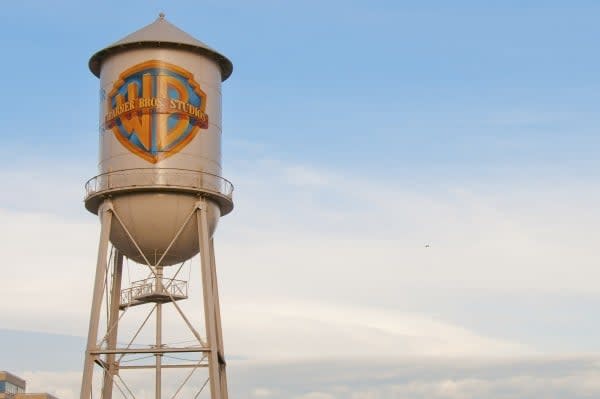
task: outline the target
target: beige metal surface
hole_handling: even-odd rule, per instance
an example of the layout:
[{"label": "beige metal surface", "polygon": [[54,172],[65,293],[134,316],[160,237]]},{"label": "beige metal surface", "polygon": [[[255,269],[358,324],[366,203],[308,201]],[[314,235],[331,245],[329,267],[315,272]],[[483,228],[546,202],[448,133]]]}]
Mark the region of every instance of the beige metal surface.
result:
[{"label": "beige metal surface", "polygon": [[[117,388],[125,397],[135,397],[124,381],[120,371],[154,369],[154,398],[162,399],[164,389],[162,385],[163,369],[190,369],[189,373],[172,397],[176,397],[194,372],[200,368],[208,368],[208,377],[196,396],[207,386],[212,399],[228,399],[216,269],[212,237],[220,217],[233,210],[232,184],[221,176],[221,82],[231,74],[232,64],[225,57],[166,21],[162,14],[157,21],[98,52],[90,59],[90,70],[101,79],[99,175],[87,181],[85,203],[87,209],[100,217],[101,229],[80,399],[93,398],[93,381],[95,365],[103,369],[102,397],[110,399]],[[200,252],[204,304],[204,337],[177,304],[187,298],[187,282],[175,279],[182,268],[164,268],[187,260]],[[194,338],[192,345],[175,345],[167,343],[163,327],[163,311],[177,311]],[[143,309],[145,304],[150,311],[126,346],[118,342],[119,322],[129,308]],[[150,271],[148,278],[122,288],[124,258],[132,259]],[[133,347],[134,342],[153,314],[155,318],[154,342]],[[194,360],[170,356],[179,353],[197,354]],[[152,363],[145,362],[146,356],[130,359],[135,354],[149,354],[153,359]],[[102,309],[108,309],[106,323],[101,323]],[[106,325],[106,334],[99,340],[99,329]],[[165,277],[168,270],[177,270],[171,277]]]},{"label": "beige metal surface", "polygon": [[[112,201],[114,207],[121,218],[121,223],[113,224],[111,231],[111,242],[124,254],[129,258],[141,264],[146,263],[146,259],[154,265],[162,258],[161,265],[168,266],[182,262],[197,254],[199,249],[195,231],[196,227],[196,220],[191,220],[184,226],[180,236],[168,252],[167,249],[172,240],[195,207],[198,197],[179,193],[157,192],[139,192],[123,195],[115,195]],[[214,234],[220,214],[219,206],[214,202],[208,202],[209,234]],[[127,228],[143,252],[142,256],[123,227]]]},{"label": "beige metal surface", "polygon": [[188,282],[183,280],[166,278],[159,282],[156,278],[152,277],[143,280],[133,281],[129,287],[121,291],[120,300],[120,307],[122,310],[126,308],[152,302],[155,303],[167,303],[173,301],[183,300],[188,298]]},{"label": "beige metal surface", "polygon": [[[208,214],[209,236],[213,234],[219,218],[233,209],[232,184],[221,177],[221,82],[224,76],[224,57],[171,24],[161,17],[153,23],[94,55],[90,63],[92,70],[100,76],[102,97],[100,103],[100,144],[99,175],[88,182],[86,189],[86,208],[95,214],[103,200],[110,197],[114,207],[139,244],[143,257],[134,246],[120,224],[113,224],[109,241],[123,254],[139,263],[144,263],[144,257],[155,262],[161,257],[180,225],[192,209],[199,196],[209,199]],[[185,144],[173,150],[154,149],[148,156],[116,132],[114,126],[107,122],[107,116],[113,110],[109,95],[122,86],[125,73],[145,64],[166,65],[170,68],[181,68],[204,95],[202,102],[208,121],[207,126],[198,129]],[[175,246],[163,260],[162,265],[167,266],[181,262],[199,253],[195,234],[197,221],[193,220],[185,229]],[[128,127],[136,135],[135,127],[143,123],[164,124],[172,115],[158,111],[149,118],[138,111],[121,117],[121,121],[133,120]],[[156,84],[148,89],[154,99],[168,94],[159,94],[161,75],[156,75]],[[137,100],[141,92],[140,81],[132,85]],[[160,129],[154,127],[150,135],[154,141]],[[164,43],[181,43],[181,46],[163,46]],[[125,89],[123,100],[132,101]]]},{"label": "beige metal surface", "polygon": [[221,69],[223,82],[231,75],[233,68],[231,61],[217,51],[178,28],[164,19],[164,15],[162,13],[157,20],[145,27],[125,37],[93,55],[89,62],[90,70],[97,76],[99,76],[102,63],[109,56],[122,51],[126,51],[140,47],[156,47],[179,48],[212,58],[218,63]]},{"label": "beige metal surface", "polygon": [[[107,198],[112,198],[113,205],[118,209],[123,220],[137,240],[147,259],[157,261],[164,252],[166,247],[177,231],[183,219],[187,217],[198,199],[199,194],[211,199],[209,205],[210,235],[214,233],[220,216],[229,213],[233,208],[232,195],[233,187],[231,183],[219,176],[197,171],[162,168],[145,168],[122,170],[103,174],[91,179],[86,185],[86,206],[89,211],[97,214],[99,205]],[[163,265],[175,264],[194,256],[198,251],[197,241],[194,236],[196,222],[192,219],[176,246],[163,261]],[[145,262],[125,233],[121,225],[113,225],[111,233],[111,242],[127,256],[139,263]]]},{"label": "beige metal surface", "polygon": [[[146,264],[153,277],[144,281],[155,280],[151,284],[149,296],[140,291],[140,305],[154,305],[147,317],[127,346],[117,348],[117,334],[119,320],[124,313],[118,316],[116,312],[120,310],[126,312],[129,306],[122,306],[122,296],[121,281],[123,277],[121,255],[117,254],[113,264],[114,269],[112,274],[108,272],[111,263],[108,257],[108,232],[112,225],[120,223],[121,218],[109,199],[100,206],[100,214],[102,218],[102,227],[93,297],[87,348],[85,358],[81,398],[86,399],[92,398],[93,365],[99,365],[104,371],[104,381],[103,390],[105,397],[111,397],[115,378],[124,384],[119,370],[155,369],[155,399],[162,399],[162,368],[191,368],[190,374],[199,368],[207,368],[209,376],[201,390],[209,383],[211,399],[228,399],[227,382],[225,369],[226,365],[223,346],[215,259],[213,241],[209,239],[208,210],[212,204],[202,199],[195,203],[195,208],[182,223],[183,227],[192,219],[196,220],[196,238],[199,248],[203,290],[206,340],[201,337],[199,333],[177,304],[178,300],[186,299],[187,292],[183,290],[184,284],[174,278],[163,278],[163,267]],[[173,305],[197,340],[196,344],[182,347],[165,344],[162,340],[162,303]],[[156,317],[156,339],[153,345],[135,348],[130,345],[153,313]],[[162,357],[174,353],[201,353],[202,357],[194,364],[187,363],[162,365]],[[150,354],[155,356],[155,364],[129,364],[121,366],[121,359],[126,356],[135,354]],[[105,298],[112,298],[105,306],[110,308],[106,336],[98,342],[100,313]],[[181,227],[171,243],[176,242],[183,231]],[[139,248],[137,242],[132,238],[133,247]],[[174,246],[168,245],[167,254]],[[125,225],[125,233],[131,235]],[[139,288],[134,285],[133,290]]]}]

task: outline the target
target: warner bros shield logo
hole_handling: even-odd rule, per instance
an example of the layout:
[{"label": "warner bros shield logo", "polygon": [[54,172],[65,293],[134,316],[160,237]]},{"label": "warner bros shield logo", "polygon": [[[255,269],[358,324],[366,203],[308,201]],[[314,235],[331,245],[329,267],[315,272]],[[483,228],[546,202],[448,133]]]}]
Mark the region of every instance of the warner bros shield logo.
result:
[{"label": "warner bros shield logo", "polygon": [[180,67],[161,61],[148,61],[132,67],[121,73],[118,80],[106,97],[107,111],[104,117],[104,129],[110,129],[118,140],[130,151],[151,163],[155,163],[176,153],[186,146],[198,134],[199,130],[208,128],[208,116],[205,112],[206,106],[206,96],[190,72]]}]

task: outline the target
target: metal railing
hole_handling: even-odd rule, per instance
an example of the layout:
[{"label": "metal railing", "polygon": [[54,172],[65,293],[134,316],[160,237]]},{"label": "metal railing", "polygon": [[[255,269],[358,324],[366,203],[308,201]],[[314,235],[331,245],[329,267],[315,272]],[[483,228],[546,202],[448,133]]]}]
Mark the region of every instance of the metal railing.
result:
[{"label": "metal railing", "polygon": [[158,286],[156,278],[154,277],[132,282],[131,287],[121,290],[121,305],[125,306],[152,296],[161,296],[168,297],[170,296],[177,299],[187,298],[188,294],[188,281],[166,278],[162,278],[160,286]]},{"label": "metal railing", "polygon": [[85,184],[86,198],[105,191],[117,189],[139,188],[152,187],[181,187],[216,193],[231,199],[233,191],[233,187],[232,183],[220,176],[200,171],[183,169],[165,168],[141,168],[137,169],[130,169],[108,172],[94,177]]}]

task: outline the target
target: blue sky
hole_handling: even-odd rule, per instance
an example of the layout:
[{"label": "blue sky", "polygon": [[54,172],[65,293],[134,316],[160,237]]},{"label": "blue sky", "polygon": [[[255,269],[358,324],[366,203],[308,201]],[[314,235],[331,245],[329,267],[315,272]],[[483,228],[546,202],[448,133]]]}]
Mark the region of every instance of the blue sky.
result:
[{"label": "blue sky", "polygon": [[[598,6],[591,2],[529,2],[525,5],[508,2],[493,6],[479,2],[319,2],[170,2],[105,3],[90,16],[86,4],[60,1],[51,3],[26,1],[2,7],[5,33],[0,41],[12,61],[3,63],[4,88],[10,93],[1,100],[9,127],[28,117],[30,107],[14,107],[15,102],[35,100],[46,127],[25,126],[26,133],[10,136],[9,144],[23,147],[42,140],[44,151],[63,147],[74,158],[94,151],[95,122],[97,81],[84,67],[91,53],[154,19],[159,10],[165,9],[169,19],[228,55],[234,61],[235,73],[225,86],[224,103],[228,159],[238,159],[244,152],[237,144],[248,142],[265,146],[260,156],[279,154],[287,159],[353,169],[364,174],[389,173],[392,177],[406,168],[449,173],[447,168],[468,174],[475,168],[535,167],[543,170],[561,161],[576,169],[581,161],[593,161],[595,138],[592,121],[597,121],[598,85],[596,77],[599,60],[593,49],[598,30],[594,21]],[[115,9],[124,17],[114,19]]]},{"label": "blue sky", "polygon": [[[600,3],[589,1],[454,2],[346,1],[107,1],[93,7],[80,1],[7,1],[0,10],[0,43],[5,57],[0,67],[2,153],[0,171],[5,195],[0,196],[0,244],[5,257],[0,344],[12,350],[0,368],[11,369],[66,399],[74,398],[79,372],[77,358],[87,323],[98,223],[82,206],[83,183],[96,174],[98,115],[98,81],[86,67],[91,54],[150,22],[163,10],[169,21],[228,56],[234,63],[233,76],[223,84],[224,175],[236,185],[236,211],[222,220],[217,243],[226,345],[233,357],[250,361],[235,363],[231,384],[241,398],[348,399],[507,397],[547,398],[559,392],[573,399],[600,395],[598,361],[600,325],[594,316],[600,302],[597,239],[600,163],[597,156],[600,94],[598,43]],[[30,366],[22,359],[36,359],[37,354],[16,354],[30,339],[63,348],[70,358],[51,370],[49,356]],[[346,358],[370,360],[390,377],[383,382],[369,372],[359,387],[348,382],[360,369],[347,368]],[[314,357],[291,346],[305,337],[317,342]],[[457,371],[445,362],[454,355],[472,364]],[[300,370],[307,377],[305,386],[289,377]],[[275,369],[283,382],[269,386],[269,376]],[[323,383],[317,364],[332,373]],[[4,299],[21,297],[12,307]]]}]

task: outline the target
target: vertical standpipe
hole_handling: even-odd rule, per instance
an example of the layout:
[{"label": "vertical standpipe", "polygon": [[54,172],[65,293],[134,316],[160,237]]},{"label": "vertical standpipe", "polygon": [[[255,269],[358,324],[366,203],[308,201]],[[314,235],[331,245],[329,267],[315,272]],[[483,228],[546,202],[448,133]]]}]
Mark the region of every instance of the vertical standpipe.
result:
[{"label": "vertical standpipe", "polygon": [[[212,399],[227,399],[227,388],[214,250],[212,238],[219,218],[233,210],[232,184],[221,176],[221,83],[232,73],[232,64],[227,58],[168,22],[162,13],[156,21],[93,55],[89,64],[91,71],[100,78],[100,146],[99,175],[87,181],[85,205],[89,211],[100,216],[101,232],[81,393],[81,399],[91,399],[95,365],[103,368],[102,397],[111,398],[118,380],[128,390],[121,376],[125,370],[154,368],[155,399],[161,399],[163,392],[162,373],[165,368],[191,368],[189,364],[163,364],[163,357],[171,353],[190,353],[203,355],[191,371],[201,366],[208,369],[207,385]],[[205,331],[201,334],[176,302],[187,298],[180,281],[166,277],[169,266],[184,262],[199,253],[200,257],[203,292]],[[147,306],[155,316],[155,338],[149,349],[137,352],[129,346],[119,347],[118,324],[131,306]],[[169,308],[175,309],[197,340],[193,346],[172,347],[164,341],[163,312]],[[149,268],[151,278],[138,287],[122,288],[123,264],[124,257]],[[135,353],[151,353],[155,359],[152,364],[122,365],[121,360]],[[100,331],[102,307],[109,309],[105,332]]]}]

